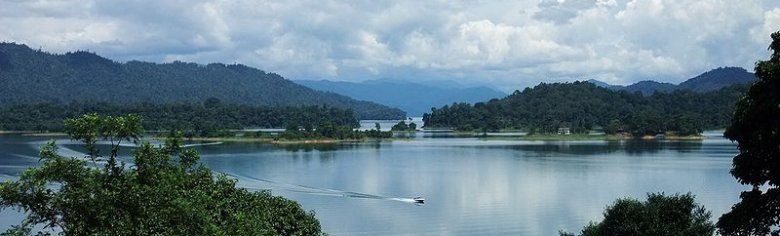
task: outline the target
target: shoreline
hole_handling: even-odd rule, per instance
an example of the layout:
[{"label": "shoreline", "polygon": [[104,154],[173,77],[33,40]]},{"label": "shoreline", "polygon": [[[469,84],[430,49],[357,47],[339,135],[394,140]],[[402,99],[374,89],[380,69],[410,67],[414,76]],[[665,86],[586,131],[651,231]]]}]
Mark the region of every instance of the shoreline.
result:
[{"label": "shoreline", "polygon": [[[235,137],[237,138],[229,137],[212,137],[208,138],[202,137],[195,137],[193,138],[183,138],[183,140],[188,141],[222,142],[245,143],[261,143],[282,145],[303,144],[313,144],[311,145],[325,144],[357,143],[373,141],[378,141],[393,140],[391,139],[323,139],[313,139],[291,140],[276,140],[272,138],[249,138]],[[160,140],[164,140],[164,137],[155,137],[152,139]]]},{"label": "shoreline", "polygon": [[47,137],[51,136],[54,137],[67,136],[67,133],[61,132],[49,132],[29,131],[14,131],[0,130],[0,135],[10,135],[31,136],[43,136]]},{"label": "shoreline", "polygon": [[[472,137],[487,140],[514,140],[537,141],[569,141],[592,140],[604,140],[608,141],[613,140],[672,140],[676,141],[697,140],[701,140],[706,139],[704,135],[681,136],[675,135],[661,135],[655,136],[649,135],[637,137],[630,135],[614,135],[600,134],[596,135],[582,134],[571,134],[567,135],[559,134],[536,134],[512,136],[491,135],[485,136],[478,133],[458,132],[453,132],[454,136],[459,137]],[[391,141],[410,141],[409,137],[377,138],[353,139],[331,139],[325,138],[293,140],[285,140],[266,137],[194,137],[192,138],[183,138],[183,140],[188,141],[225,142],[246,143],[263,143],[283,145],[298,144],[329,144],[352,143]],[[46,132],[24,131],[0,131],[0,135],[17,135],[35,137],[64,137],[68,135],[63,132]],[[149,137],[155,140],[164,140],[164,137]]]},{"label": "shoreline", "polygon": [[562,135],[560,134],[530,134],[532,135],[516,136],[486,136],[488,137],[474,135],[488,140],[515,140],[538,141],[569,141],[592,140],[619,141],[617,140],[644,140],[648,141],[663,140],[672,140],[676,141],[693,140],[704,140],[705,136],[701,135],[683,136],[672,135],[660,136],[653,136],[649,135],[636,137],[631,135],[613,135],[601,134],[597,135],[579,134]]}]

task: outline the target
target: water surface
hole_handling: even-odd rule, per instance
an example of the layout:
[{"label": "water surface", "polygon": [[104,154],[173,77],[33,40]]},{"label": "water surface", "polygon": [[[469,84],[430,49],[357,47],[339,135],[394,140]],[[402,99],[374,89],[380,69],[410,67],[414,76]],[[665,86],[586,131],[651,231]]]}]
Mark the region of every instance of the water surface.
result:
[{"label": "water surface", "polygon": [[[202,153],[202,162],[213,169],[239,179],[239,185],[251,189],[270,189],[273,193],[298,201],[306,209],[315,211],[326,232],[332,235],[556,235],[559,230],[577,231],[591,220],[600,220],[604,207],[620,197],[644,198],[647,192],[685,193],[690,192],[717,217],[737,202],[739,192],[744,190],[728,172],[736,150],[734,144],[714,134],[702,141],[567,141],[553,142],[498,140],[483,140],[475,138],[421,138],[389,142],[311,146],[275,146],[267,144],[233,143],[197,147]],[[43,142],[38,138],[0,136],[0,178],[11,179],[27,166],[36,165],[36,146]],[[418,195],[428,199],[424,205],[411,204],[408,199]],[[72,154],[78,154],[79,148],[71,144],[63,146]],[[0,217],[3,222],[16,216],[5,211]]]}]

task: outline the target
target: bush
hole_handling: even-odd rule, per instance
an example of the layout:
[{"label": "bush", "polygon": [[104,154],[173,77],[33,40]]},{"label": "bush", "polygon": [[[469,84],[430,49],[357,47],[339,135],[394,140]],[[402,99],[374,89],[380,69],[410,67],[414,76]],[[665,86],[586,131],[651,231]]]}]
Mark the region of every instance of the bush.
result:
[{"label": "bush", "polygon": [[[582,230],[580,235],[585,236],[620,235],[624,236],[639,235],[667,236],[680,235],[690,236],[701,235],[712,236],[715,230],[714,224],[710,220],[710,212],[706,211],[704,207],[697,204],[692,194],[666,196],[661,193],[657,194],[648,194],[648,200],[644,202],[632,198],[618,199],[612,206],[608,206],[604,213],[604,220],[599,223],[591,223]],[[575,234],[562,232],[561,235],[573,235]]]}]

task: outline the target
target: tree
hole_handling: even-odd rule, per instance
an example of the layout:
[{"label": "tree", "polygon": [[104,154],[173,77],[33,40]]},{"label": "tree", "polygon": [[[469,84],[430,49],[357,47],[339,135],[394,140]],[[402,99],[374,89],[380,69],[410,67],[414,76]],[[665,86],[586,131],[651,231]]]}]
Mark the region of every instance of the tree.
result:
[{"label": "tree", "polygon": [[617,132],[621,130],[621,124],[619,120],[615,119],[612,120],[611,119],[607,125],[603,127],[605,133],[610,134],[614,134],[619,133]]},{"label": "tree", "polygon": [[207,108],[213,108],[219,106],[219,105],[221,102],[222,101],[217,98],[213,97],[208,97],[204,102],[204,106]]},{"label": "tree", "polygon": [[[710,214],[704,207],[695,203],[693,195],[689,194],[681,195],[677,194],[669,196],[654,193],[648,195],[647,201],[643,202],[630,198],[618,199],[612,206],[608,206],[604,213],[604,221],[597,223],[592,223],[584,228],[580,235],[585,236],[632,235],[637,236],[641,235],[668,236],[678,235],[683,236],[711,236],[715,230],[713,223],[709,220]],[[573,236],[575,234],[562,232],[561,235]]]},{"label": "tree", "polygon": [[396,124],[391,127],[391,130],[394,131],[407,131],[409,128],[407,124],[406,124],[404,120],[400,121]]},{"label": "tree", "polygon": [[737,102],[731,125],[726,129],[725,136],[731,140],[738,143],[739,154],[734,157],[731,173],[741,184],[752,185],[752,190],[740,193],[741,201],[732,207],[731,211],[721,216],[718,222],[719,233],[726,235],[780,235],[780,177],[780,32],[776,32],[771,35],[773,40],[768,49],[773,51],[769,61],[758,61],[754,70],[758,79],[749,89],[747,95]]},{"label": "tree", "polygon": [[[272,196],[268,191],[252,192],[236,187],[236,181],[223,175],[214,175],[208,168],[196,164],[200,156],[194,149],[179,149],[180,140],[168,140],[165,146],[156,147],[145,142],[133,152],[133,165],[129,167],[116,162],[121,140],[137,142],[143,131],[140,127],[141,118],[133,115],[112,117],[91,114],[67,121],[67,130],[73,139],[84,141],[87,146],[89,160],[82,157],[65,157],[58,154],[56,145],[53,141],[43,146],[40,152],[41,166],[24,171],[18,181],[7,181],[0,184],[0,208],[20,209],[28,214],[20,224],[6,230],[5,235],[29,235],[37,225],[43,227],[41,234],[47,235],[58,231],[65,235],[322,235],[319,223],[312,213],[307,213],[295,202],[280,197]],[[97,163],[101,154],[96,144],[99,139],[112,141],[108,159],[102,168],[88,166],[88,160]],[[175,132],[173,139],[177,139],[181,136]]]}]

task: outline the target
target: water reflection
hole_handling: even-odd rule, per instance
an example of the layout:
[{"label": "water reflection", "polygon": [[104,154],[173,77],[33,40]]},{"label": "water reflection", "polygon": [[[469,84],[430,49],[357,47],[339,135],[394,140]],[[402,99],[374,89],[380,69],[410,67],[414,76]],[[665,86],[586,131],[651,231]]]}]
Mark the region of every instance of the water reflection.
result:
[{"label": "water reflection", "polygon": [[[238,178],[240,186],[255,190],[266,189],[299,202],[308,210],[315,210],[326,232],[335,235],[427,235],[555,235],[559,229],[575,231],[592,220],[599,220],[604,207],[619,197],[643,197],[648,192],[691,192],[717,217],[729,208],[743,188],[728,173],[736,146],[724,139],[708,139],[697,141],[579,141],[557,142],[499,140],[482,140],[475,138],[420,138],[387,142],[353,143],[318,145],[285,145],[238,143],[194,147],[201,152],[202,162],[214,170]],[[0,137],[0,173],[18,174],[19,170],[12,167],[36,165],[37,148],[30,142],[42,142],[34,139],[12,139]],[[427,198],[424,207],[410,204],[409,199],[418,195]],[[63,144],[67,148],[78,152],[80,147]]]}]

